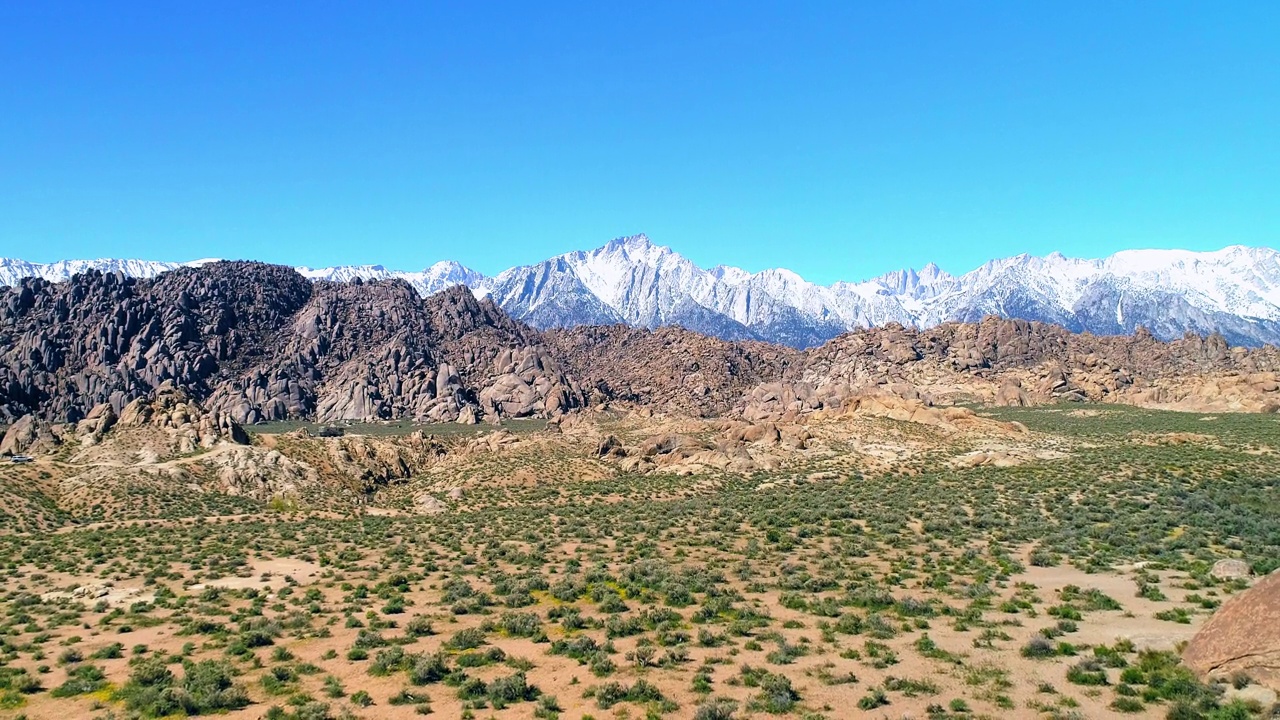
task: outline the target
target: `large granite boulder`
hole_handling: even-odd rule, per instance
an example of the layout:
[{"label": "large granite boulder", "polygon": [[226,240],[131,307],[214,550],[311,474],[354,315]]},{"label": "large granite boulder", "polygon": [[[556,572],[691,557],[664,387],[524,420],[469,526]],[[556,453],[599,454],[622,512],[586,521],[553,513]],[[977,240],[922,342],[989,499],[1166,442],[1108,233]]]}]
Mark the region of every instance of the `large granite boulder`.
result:
[{"label": "large granite boulder", "polygon": [[1280,692],[1280,572],[1273,572],[1252,587],[1224,603],[1192,639],[1183,651],[1183,663],[1203,677],[1227,677],[1236,672],[1243,672],[1256,683]]}]

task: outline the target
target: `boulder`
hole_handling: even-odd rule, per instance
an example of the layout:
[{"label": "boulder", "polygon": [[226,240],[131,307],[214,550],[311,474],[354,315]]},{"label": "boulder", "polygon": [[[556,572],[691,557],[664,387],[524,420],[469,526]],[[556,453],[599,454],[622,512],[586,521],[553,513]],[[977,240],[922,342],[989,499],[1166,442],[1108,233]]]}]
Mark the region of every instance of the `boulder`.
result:
[{"label": "boulder", "polygon": [[1014,407],[1024,407],[1030,405],[1030,399],[1028,395],[1022,387],[1020,382],[1016,380],[1007,380],[1000,385],[996,393],[994,401],[996,405]]},{"label": "boulder", "polygon": [[442,501],[433,495],[427,493],[423,493],[415,497],[415,508],[419,513],[428,514],[439,514],[445,512],[446,507]]},{"label": "boulder", "polygon": [[1210,575],[1215,578],[1221,580],[1227,580],[1241,578],[1248,578],[1251,574],[1251,569],[1249,564],[1243,560],[1235,559],[1224,559],[1216,562],[1210,571]]},{"label": "boulder", "polygon": [[741,438],[743,442],[759,444],[775,444],[781,441],[781,435],[777,426],[773,423],[752,424],[743,430]]},{"label": "boulder", "polygon": [[0,442],[0,455],[8,455],[21,454],[29,450],[35,445],[39,435],[37,424],[34,416],[29,414],[21,417],[8,428]]},{"label": "boulder", "polygon": [[599,457],[625,457],[627,453],[620,440],[614,435],[608,435],[601,441],[597,447],[596,455]]},{"label": "boulder", "polygon": [[475,406],[471,405],[466,405],[459,411],[456,422],[465,425],[476,425],[479,421]]},{"label": "boulder", "polygon": [[1273,690],[1280,690],[1280,572],[1273,572],[1255,585],[1224,603],[1187,644],[1182,656],[1184,663],[1201,677],[1226,677],[1237,672],[1245,673],[1255,682]]}]

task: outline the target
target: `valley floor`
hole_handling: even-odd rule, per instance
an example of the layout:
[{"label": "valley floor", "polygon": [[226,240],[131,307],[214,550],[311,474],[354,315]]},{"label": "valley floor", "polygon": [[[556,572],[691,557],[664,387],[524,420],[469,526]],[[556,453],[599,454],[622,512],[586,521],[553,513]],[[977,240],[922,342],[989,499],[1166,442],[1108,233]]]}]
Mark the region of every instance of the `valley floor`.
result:
[{"label": "valley floor", "polygon": [[[1113,406],[1055,406],[978,411],[994,427],[1023,427],[1017,435],[946,434],[887,419],[813,424],[814,444],[737,473],[686,464],[632,473],[601,459],[595,438],[611,434],[632,445],[652,419],[599,418],[590,439],[533,428],[510,442],[498,434],[449,438],[473,449],[402,480],[345,487],[315,486],[290,499],[211,493],[198,475],[176,488],[163,485],[172,466],[97,502],[66,482],[85,475],[73,449],[27,466],[0,467],[6,533],[0,539],[0,716],[38,719],[148,717],[224,712],[228,718],[578,718],[1121,717],[1269,717],[1275,694],[1241,676],[1223,685],[1205,684],[1179,663],[1178,651],[1220,604],[1249,586],[1252,578],[1211,572],[1219,560],[1239,558],[1258,576],[1280,565],[1280,416],[1170,413]],[[355,446],[296,434],[255,437],[255,451],[317,468]]]}]

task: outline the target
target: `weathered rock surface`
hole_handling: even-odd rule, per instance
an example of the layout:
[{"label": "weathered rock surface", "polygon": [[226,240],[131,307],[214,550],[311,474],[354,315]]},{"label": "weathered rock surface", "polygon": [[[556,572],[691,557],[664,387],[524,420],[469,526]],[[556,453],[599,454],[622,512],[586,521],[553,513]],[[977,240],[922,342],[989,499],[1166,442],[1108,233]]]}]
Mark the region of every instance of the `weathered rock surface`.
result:
[{"label": "weathered rock surface", "polygon": [[[1251,349],[1229,347],[1220,336],[1188,336],[1172,342],[1160,342],[1143,330],[1131,336],[1098,337],[1040,323],[989,317],[975,324],[949,323],[926,330],[914,330],[895,325],[851,332],[803,354],[801,359],[745,393],[739,412],[750,418],[763,419],[842,408],[859,398],[893,396],[908,400],[916,399],[902,388],[912,388],[926,406],[968,401],[1017,406],[1075,401],[1114,402],[1183,410],[1274,412],[1280,408],[1280,351],[1273,347]],[[885,409],[886,416],[904,413]]]},{"label": "weathered rock surface", "polygon": [[219,263],[208,268],[183,268],[143,282],[119,274],[85,273],[66,283],[55,284],[29,278],[17,286],[0,290],[0,417],[14,419],[30,412],[49,422],[79,422],[94,407],[105,403],[118,413],[132,400],[145,395],[168,380],[199,398],[207,395],[218,378],[248,367],[284,321],[304,305],[312,293],[310,283],[289,269],[257,263]]},{"label": "weathered rock surface", "polygon": [[1236,672],[1244,672],[1255,682],[1280,692],[1280,572],[1273,572],[1252,587],[1224,603],[1196,634],[1183,651],[1183,662],[1202,677],[1226,677]]},{"label": "weathered rock surface", "polygon": [[[248,444],[249,440],[244,430],[232,417],[218,410],[208,411],[171,381],[165,381],[149,396],[135,399],[123,408],[115,425],[123,427],[150,427],[169,431],[190,442],[187,451],[197,446],[209,448],[221,440],[239,444]],[[107,416],[104,410],[97,418],[89,418],[85,421],[91,430]]]},{"label": "weathered rock surface", "polygon": [[148,281],[90,271],[58,285],[33,278],[0,290],[0,426],[11,426],[3,442],[10,452],[58,442],[57,424],[91,445],[115,424],[133,422],[140,408],[130,406],[168,384],[219,417],[241,425],[296,417],[328,422],[409,419],[471,423],[526,417],[552,418],[582,408],[608,408],[786,424],[814,412],[851,412],[947,427],[956,423],[941,407],[967,401],[1019,406],[1064,401],[1118,402],[1185,410],[1274,412],[1280,409],[1280,350],[1231,348],[1221,336],[1188,336],[1166,344],[1143,330],[1128,337],[1095,337],[1040,323],[994,318],[917,330],[895,324],[848,333],[807,352],[755,342],[728,342],[671,326],[650,330],[613,326],[535,332],[461,286],[424,299],[403,281],[310,282],[290,268],[245,262],[221,262],[168,272]]},{"label": "weathered rock surface", "polygon": [[1225,580],[1251,577],[1251,567],[1247,562],[1237,559],[1224,559],[1216,562],[1210,571],[1210,575],[1216,579]]},{"label": "weathered rock surface", "polygon": [[41,439],[41,430],[34,415],[27,414],[21,417],[8,428],[0,441],[0,455],[11,455],[22,454],[36,451],[38,443]]},{"label": "weathered rock surface", "polygon": [[676,327],[663,327],[652,331],[619,325],[545,331],[545,344],[580,383],[587,401],[593,405],[615,402],[697,417],[714,417],[730,412],[753,386],[778,379],[804,357],[798,350],[756,342],[729,342]]},{"label": "weathered rock surface", "polygon": [[540,336],[461,287],[423,300],[405,282],[311,283],[290,268],[238,262],[180,269],[147,281],[90,272],[58,285],[33,279],[0,291],[0,424],[13,424],[26,414],[43,423],[94,421],[76,429],[85,437],[97,437],[135,402],[168,382],[211,409],[243,424],[290,418],[308,418],[323,421],[410,418],[453,422],[466,414],[476,419],[555,415],[582,405],[581,391],[540,344]]}]

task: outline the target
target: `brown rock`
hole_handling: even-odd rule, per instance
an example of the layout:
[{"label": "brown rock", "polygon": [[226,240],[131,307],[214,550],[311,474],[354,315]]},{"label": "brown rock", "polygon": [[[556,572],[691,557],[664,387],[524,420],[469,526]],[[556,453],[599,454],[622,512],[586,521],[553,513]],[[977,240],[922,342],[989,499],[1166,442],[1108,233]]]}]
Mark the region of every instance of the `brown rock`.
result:
[{"label": "brown rock", "polygon": [[762,423],[748,426],[741,432],[741,439],[743,442],[760,444],[775,444],[781,441],[781,435],[777,426],[773,423]]},{"label": "brown rock", "polygon": [[1255,682],[1275,690],[1280,690],[1280,572],[1273,572],[1251,588],[1225,602],[1188,643],[1182,654],[1184,663],[1201,677],[1224,677],[1236,672],[1244,672]]},{"label": "brown rock", "polygon": [[1016,407],[1024,407],[1030,405],[1030,399],[1028,395],[1022,388],[1020,382],[1015,379],[1002,382],[997,392],[994,400],[996,405]]},{"label": "brown rock", "polygon": [[25,453],[35,445],[38,437],[38,429],[35,417],[29,414],[20,418],[7,429],[0,441],[0,455],[11,455]]},{"label": "brown rock", "polygon": [[620,440],[614,435],[608,435],[599,443],[596,453],[598,457],[625,457],[627,453]]}]

